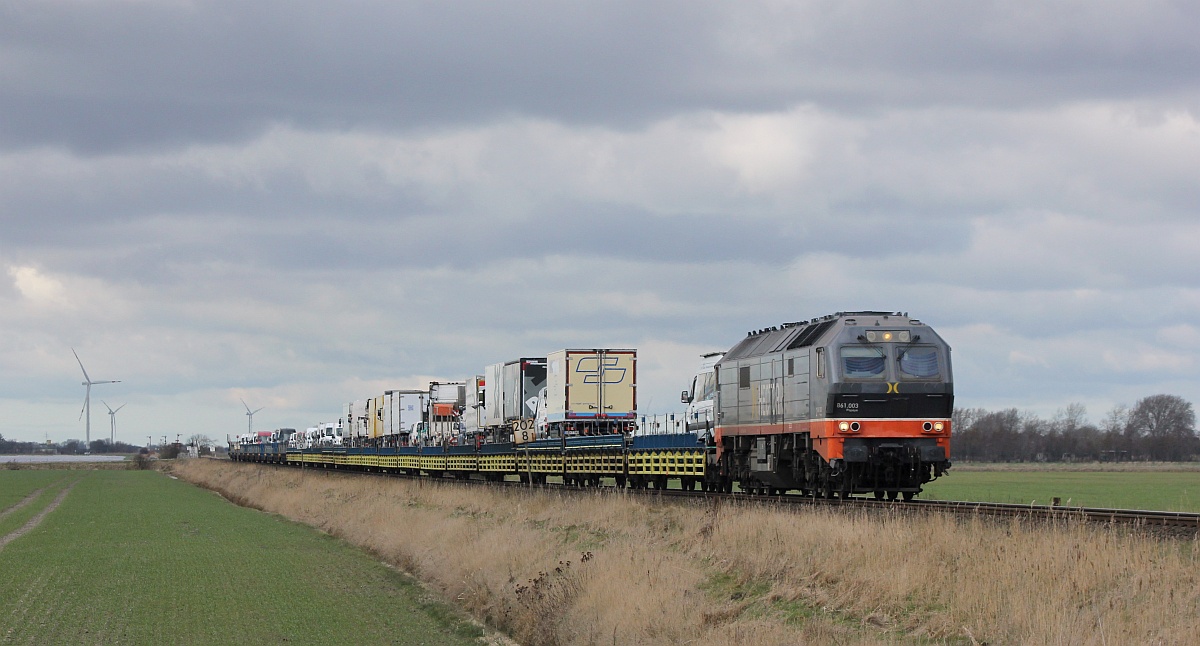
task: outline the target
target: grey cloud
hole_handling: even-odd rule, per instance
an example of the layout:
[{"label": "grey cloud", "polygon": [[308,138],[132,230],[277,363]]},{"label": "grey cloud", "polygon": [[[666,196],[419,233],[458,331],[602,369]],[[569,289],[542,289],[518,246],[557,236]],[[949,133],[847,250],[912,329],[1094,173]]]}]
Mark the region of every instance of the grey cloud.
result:
[{"label": "grey cloud", "polygon": [[408,129],[529,115],[570,123],[601,123],[629,127],[676,112],[699,109],[770,110],[806,102],[863,110],[899,105],[959,104],[1005,106],[1047,105],[1092,97],[1193,94],[1200,48],[1188,27],[1197,23],[1197,8],[1184,4],[1057,4],[1014,13],[1007,3],[927,3],[923,4],[821,3],[790,6],[680,2],[571,5],[538,2],[422,4],[371,2],[345,4],[212,2],[196,4],[8,3],[0,11],[1,140],[9,146],[58,145],[89,152],[182,146],[192,141],[239,141],[271,123],[290,123],[305,128],[370,127]]}]

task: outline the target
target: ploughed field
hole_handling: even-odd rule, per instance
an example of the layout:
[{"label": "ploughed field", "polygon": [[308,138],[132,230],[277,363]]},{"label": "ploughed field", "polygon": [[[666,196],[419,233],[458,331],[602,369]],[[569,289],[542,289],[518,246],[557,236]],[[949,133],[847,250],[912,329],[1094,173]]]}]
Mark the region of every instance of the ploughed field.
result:
[{"label": "ploughed field", "polygon": [[677,502],[601,489],[569,492],[389,478],[202,460],[176,464],[176,475],[223,493],[227,498],[320,528],[422,579],[436,593],[525,644],[832,643],[1061,643],[1065,644],[1190,643],[1200,631],[1200,573],[1196,540],[1163,539],[1127,530],[1066,520],[1056,525],[920,514],[705,501]]},{"label": "ploughed field", "polygon": [[232,504],[204,490],[154,471],[0,469],[0,644],[410,643],[441,644],[478,643],[482,630],[456,610],[431,598],[416,582],[366,554],[312,528]]}]

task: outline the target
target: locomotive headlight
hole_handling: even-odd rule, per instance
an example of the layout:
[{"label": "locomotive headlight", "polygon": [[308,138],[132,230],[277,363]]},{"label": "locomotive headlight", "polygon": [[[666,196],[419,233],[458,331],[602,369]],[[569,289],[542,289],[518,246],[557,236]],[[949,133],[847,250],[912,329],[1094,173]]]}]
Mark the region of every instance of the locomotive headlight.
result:
[{"label": "locomotive headlight", "polygon": [[908,343],[911,339],[911,333],[908,331],[897,331],[889,330],[883,331],[867,330],[865,334],[859,337],[860,341],[864,340],[869,343],[882,342],[894,342],[896,341]]},{"label": "locomotive headlight", "polygon": [[944,423],[942,422],[935,422],[934,427],[935,432],[941,433],[944,429]]},{"label": "locomotive headlight", "polygon": [[841,421],[839,424],[839,430],[842,432],[848,432],[850,427],[849,422],[845,421]]}]

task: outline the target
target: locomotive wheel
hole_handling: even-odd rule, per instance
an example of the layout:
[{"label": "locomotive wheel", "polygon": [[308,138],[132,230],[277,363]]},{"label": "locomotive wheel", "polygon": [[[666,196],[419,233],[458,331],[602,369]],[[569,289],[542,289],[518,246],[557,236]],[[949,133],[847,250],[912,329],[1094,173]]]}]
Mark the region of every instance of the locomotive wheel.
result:
[{"label": "locomotive wheel", "polygon": [[883,500],[884,496],[884,491],[882,490],[874,490],[873,495],[875,500]]},{"label": "locomotive wheel", "polygon": [[907,491],[903,492],[903,501],[912,501],[916,494],[916,492]]},{"label": "locomotive wheel", "polygon": [[894,501],[896,500],[898,496],[898,492],[894,490],[889,490],[887,493],[888,500]]}]

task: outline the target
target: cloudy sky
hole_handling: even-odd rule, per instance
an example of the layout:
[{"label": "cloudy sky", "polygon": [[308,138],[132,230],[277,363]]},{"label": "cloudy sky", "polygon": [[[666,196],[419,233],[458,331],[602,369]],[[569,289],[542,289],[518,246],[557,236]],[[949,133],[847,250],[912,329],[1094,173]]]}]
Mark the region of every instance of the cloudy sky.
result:
[{"label": "cloudy sky", "polygon": [[954,348],[958,406],[1020,409],[1046,416],[1079,402],[1097,422],[1114,406],[1163,392],[1200,403],[1200,7],[1191,2],[529,2],[16,0],[0,6],[0,434],[21,440],[83,438],[81,374],[70,349],[75,347],[93,379],[121,379],[93,389],[92,438],[109,436],[105,401],[116,408],[119,440],[203,433],[218,439],[247,428],[241,398],[257,409],[255,428],[300,427],[337,417],[344,402],[441,378],[466,378],[491,363],[568,347],[637,347],[642,409],[670,411],[703,352],[731,347],[749,330],[856,308],[905,311],[933,325]]}]

